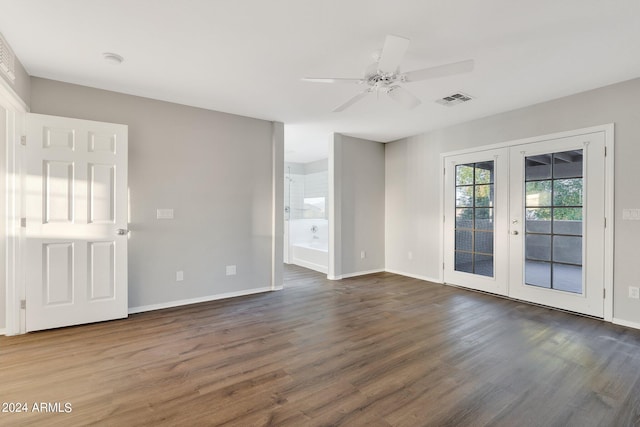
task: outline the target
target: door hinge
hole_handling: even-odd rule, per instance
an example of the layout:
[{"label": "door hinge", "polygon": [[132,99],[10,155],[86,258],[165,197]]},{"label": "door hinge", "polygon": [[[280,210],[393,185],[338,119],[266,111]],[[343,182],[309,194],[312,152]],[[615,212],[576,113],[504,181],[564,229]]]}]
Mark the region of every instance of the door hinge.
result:
[{"label": "door hinge", "polygon": [[445,268],[445,263],[443,263],[442,265],[443,271]]},{"label": "door hinge", "polygon": [[20,218],[20,227],[25,228],[26,226],[27,222],[26,218]]},{"label": "door hinge", "polygon": [[604,155],[606,158],[607,154],[607,148],[605,145],[604,150]]},{"label": "door hinge", "polygon": [[20,140],[20,144],[24,146],[26,146],[27,142],[27,138],[24,134],[23,136],[21,136]]},{"label": "door hinge", "polygon": [[607,226],[607,219],[605,216],[604,221],[604,228],[608,227]]},{"label": "door hinge", "polygon": [[22,309],[26,309],[26,300],[21,300],[20,303],[20,308]]},{"label": "door hinge", "polygon": [[603,299],[606,299],[606,289],[603,289]]}]

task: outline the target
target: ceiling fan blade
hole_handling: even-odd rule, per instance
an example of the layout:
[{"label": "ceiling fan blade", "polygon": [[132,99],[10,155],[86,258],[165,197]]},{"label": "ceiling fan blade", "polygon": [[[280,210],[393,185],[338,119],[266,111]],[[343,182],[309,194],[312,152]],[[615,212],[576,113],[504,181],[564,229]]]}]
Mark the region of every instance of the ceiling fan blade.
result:
[{"label": "ceiling fan blade", "polygon": [[378,69],[383,72],[388,73],[395,73],[397,70],[409,46],[410,40],[402,37],[391,35],[387,35],[380,57],[378,64]]},{"label": "ceiling fan blade", "polygon": [[402,87],[398,86],[392,86],[387,93],[393,99],[404,106],[408,109],[412,109],[418,106],[421,102],[418,98]]},{"label": "ceiling fan blade", "polygon": [[317,83],[336,83],[345,84],[343,83],[350,84],[360,84],[364,83],[364,79],[350,78],[302,78],[301,80],[303,81]]},{"label": "ceiling fan blade", "polygon": [[458,74],[472,71],[474,67],[474,60],[466,60],[463,61],[437,66],[408,72],[404,74],[404,81],[408,82],[412,82]]},{"label": "ceiling fan blade", "polygon": [[367,96],[370,92],[371,91],[367,90],[365,91],[360,93],[351,98],[344,103],[340,105],[332,110],[334,112],[341,112],[362,99]]}]

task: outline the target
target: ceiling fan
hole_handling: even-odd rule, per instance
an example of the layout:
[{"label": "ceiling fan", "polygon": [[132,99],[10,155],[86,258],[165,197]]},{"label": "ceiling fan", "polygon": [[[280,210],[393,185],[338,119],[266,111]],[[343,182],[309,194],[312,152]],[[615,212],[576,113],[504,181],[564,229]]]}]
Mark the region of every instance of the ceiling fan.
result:
[{"label": "ceiling fan", "polygon": [[472,71],[474,66],[474,60],[468,60],[421,69],[404,73],[399,70],[399,66],[408,48],[410,40],[405,38],[393,35],[387,35],[381,52],[373,54],[376,62],[367,67],[363,78],[303,78],[302,81],[325,83],[348,83],[366,85],[366,89],[335,108],[332,112],[341,112],[362,99],[371,93],[385,93],[391,98],[410,109],[414,108],[422,102],[400,84],[447,76]]}]

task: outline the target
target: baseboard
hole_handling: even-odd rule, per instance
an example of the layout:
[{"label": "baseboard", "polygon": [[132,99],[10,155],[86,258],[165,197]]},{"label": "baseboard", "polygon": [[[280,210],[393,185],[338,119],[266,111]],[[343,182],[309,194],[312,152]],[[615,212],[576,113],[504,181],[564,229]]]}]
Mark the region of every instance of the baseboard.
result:
[{"label": "baseboard", "polygon": [[0,329],[0,335],[4,335],[2,336],[6,335],[6,329],[2,328],[4,329]]},{"label": "baseboard", "polygon": [[341,280],[342,278],[342,276],[338,275],[339,276],[328,275],[327,278],[329,280]]},{"label": "baseboard", "polygon": [[383,272],[386,270],[382,269],[374,269],[376,270],[360,271],[362,272],[349,273],[341,275],[340,278],[345,279],[343,278],[348,278],[360,276],[377,273]]},{"label": "baseboard", "polygon": [[640,323],[628,321],[621,319],[615,318],[615,316],[612,320],[612,323],[615,324],[619,325],[636,329],[640,329]]},{"label": "baseboard", "polygon": [[439,279],[431,278],[426,276],[418,275],[413,274],[391,269],[385,269],[384,271],[391,273],[413,278],[425,281],[427,281],[439,284],[443,284],[443,282]]},{"label": "baseboard", "polygon": [[281,286],[273,289],[269,287],[256,288],[207,296],[189,299],[172,301],[164,303],[134,307],[130,307],[127,313],[132,314],[163,309],[199,303],[225,299],[242,296],[280,290],[284,288]]}]

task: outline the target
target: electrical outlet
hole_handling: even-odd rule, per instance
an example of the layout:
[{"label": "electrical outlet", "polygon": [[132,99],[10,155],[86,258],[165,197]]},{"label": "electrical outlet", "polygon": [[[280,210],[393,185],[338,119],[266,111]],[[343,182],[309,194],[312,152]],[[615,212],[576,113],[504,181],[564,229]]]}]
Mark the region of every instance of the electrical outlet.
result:
[{"label": "electrical outlet", "polygon": [[230,265],[226,266],[226,274],[227,276],[236,275],[237,270],[236,269],[236,265]]},{"label": "electrical outlet", "polygon": [[631,285],[628,289],[629,294],[629,298],[636,299],[640,299],[640,288],[638,287],[631,287]]},{"label": "electrical outlet", "polygon": [[408,260],[413,260],[413,252],[411,251],[409,251],[407,257],[408,255]]},{"label": "electrical outlet", "polygon": [[181,270],[176,272],[176,281],[183,281],[184,279],[184,272]]},{"label": "electrical outlet", "polygon": [[361,259],[365,259],[366,257],[366,251],[362,250],[364,251],[361,251],[360,256]]}]

